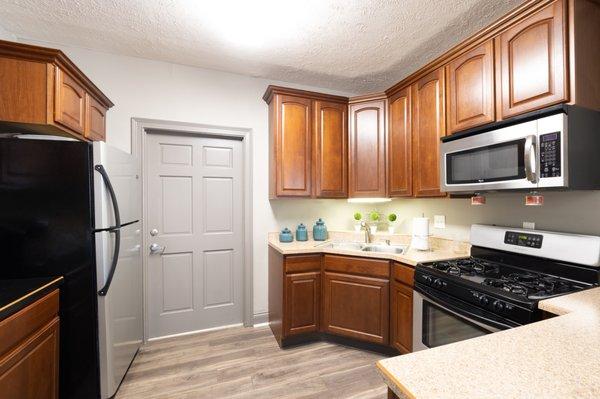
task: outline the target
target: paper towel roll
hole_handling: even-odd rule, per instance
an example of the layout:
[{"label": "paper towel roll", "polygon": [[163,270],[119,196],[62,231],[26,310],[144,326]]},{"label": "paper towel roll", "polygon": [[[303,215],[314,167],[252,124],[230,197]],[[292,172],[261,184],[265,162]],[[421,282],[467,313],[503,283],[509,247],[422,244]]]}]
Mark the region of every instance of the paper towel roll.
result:
[{"label": "paper towel roll", "polygon": [[420,218],[413,218],[413,235],[411,245],[412,249],[423,250],[429,250],[429,219],[422,217]]}]

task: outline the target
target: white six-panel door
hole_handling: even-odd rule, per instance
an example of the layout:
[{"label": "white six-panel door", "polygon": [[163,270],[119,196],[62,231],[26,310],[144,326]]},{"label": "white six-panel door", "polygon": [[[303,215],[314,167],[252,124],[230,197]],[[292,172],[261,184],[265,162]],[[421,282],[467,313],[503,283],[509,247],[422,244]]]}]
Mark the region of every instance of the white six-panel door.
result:
[{"label": "white six-panel door", "polygon": [[148,338],[153,338],[239,323],[243,321],[243,198],[243,150],[241,141],[188,135],[154,134],[148,133],[146,146],[147,212],[146,235],[149,243],[156,244],[154,254],[146,247],[148,278]]}]

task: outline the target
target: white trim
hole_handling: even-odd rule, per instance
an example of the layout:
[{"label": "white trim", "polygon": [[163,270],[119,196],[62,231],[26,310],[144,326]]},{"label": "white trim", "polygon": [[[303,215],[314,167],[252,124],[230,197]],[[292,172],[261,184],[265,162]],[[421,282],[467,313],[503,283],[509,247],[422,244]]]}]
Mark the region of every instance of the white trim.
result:
[{"label": "white trim", "polygon": [[181,337],[186,336],[215,331],[223,330],[231,328],[240,327],[244,327],[243,323],[233,324],[229,325],[221,326],[205,329],[192,331],[181,333],[162,336],[148,339],[146,342],[154,342],[163,340],[171,338]]},{"label": "white trim", "polygon": [[[143,185],[142,192],[147,192],[146,181],[144,177],[144,151],[147,134],[146,130],[151,129],[160,130],[183,134],[199,134],[210,136],[237,138],[242,140],[244,155],[244,210],[243,214],[244,236],[243,262],[244,276],[244,291],[243,296],[244,300],[243,325],[249,327],[254,326],[253,303],[253,201],[252,179],[253,151],[252,128],[229,127],[192,123],[168,121],[140,118],[132,118],[131,123],[132,134],[131,139],[131,151],[133,155],[137,155],[140,163],[140,168]],[[146,257],[143,255],[144,295],[144,340],[148,343],[148,310],[146,305],[148,291],[146,278],[147,274],[147,266]],[[147,208],[145,195],[142,195],[143,207],[142,231],[146,231],[145,224]],[[147,234],[143,234],[143,248],[149,246]]]},{"label": "white trim", "polygon": [[253,320],[254,322],[254,326],[261,325],[269,322],[268,321],[269,316],[268,312],[262,312],[254,314]]}]

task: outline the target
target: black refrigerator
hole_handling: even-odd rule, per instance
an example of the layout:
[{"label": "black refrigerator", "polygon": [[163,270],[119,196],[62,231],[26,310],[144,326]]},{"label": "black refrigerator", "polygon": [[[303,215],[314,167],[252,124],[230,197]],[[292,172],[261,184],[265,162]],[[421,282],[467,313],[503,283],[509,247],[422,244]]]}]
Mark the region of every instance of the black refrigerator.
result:
[{"label": "black refrigerator", "polygon": [[0,239],[4,248],[0,271],[0,279],[11,279],[54,276],[64,276],[64,281],[60,289],[60,348],[59,385],[60,399],[112,398],[143,340],[142,301],[141,222],[141,185],[139,175],[139,161],[136,157],[105,144],[24,136],[20,138],[0,138]]}]

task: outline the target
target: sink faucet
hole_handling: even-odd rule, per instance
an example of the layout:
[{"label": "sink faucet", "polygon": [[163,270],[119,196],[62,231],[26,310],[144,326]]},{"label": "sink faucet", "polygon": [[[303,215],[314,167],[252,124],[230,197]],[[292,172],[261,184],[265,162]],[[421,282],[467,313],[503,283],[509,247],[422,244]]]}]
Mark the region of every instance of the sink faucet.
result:
[{"label": "sink faucet", "polygon": [[367,244],[371,243],[372,239],[370,229],[370,227],[368,223],[364,221],[362,221],[361,224],[361,229],[362,227],[365,231],[365,244]]}]

